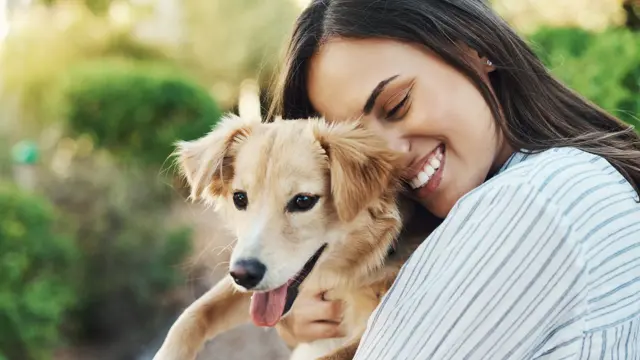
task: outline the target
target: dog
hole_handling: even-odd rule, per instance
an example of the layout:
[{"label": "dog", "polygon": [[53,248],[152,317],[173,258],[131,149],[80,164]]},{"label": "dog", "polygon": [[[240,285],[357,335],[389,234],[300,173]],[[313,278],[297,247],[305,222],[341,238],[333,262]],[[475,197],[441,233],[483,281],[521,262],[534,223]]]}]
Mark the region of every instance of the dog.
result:
[{"label": "dog", "polygon": [[410,218],[416,208],[398,200],[402,187],[403,162],[400,155],[389,149],[385,142],[356,121],[330,123],[320,118],[269,122],[226,115],[210,133],[196,140],[178,143],[175,152],[179,168],[190,186],[190,199],[204,201],[222,214],[237,240],[231,255],[228,275],[186,309],[171,327],[154,360],[193,360],[206,341],[225,331],[250,320],[257,326],[274,327],[288,314],[300,289],[331,289],[328,296],[345,302],[343,325],[347,334],[345,338],[324,340],[299,345],[293,352],[292,359],[353,359],[369,317],[392,284],[401,266],[435,226],[432,221],[423,221],[407,235],[403,230],[403,220]]}]

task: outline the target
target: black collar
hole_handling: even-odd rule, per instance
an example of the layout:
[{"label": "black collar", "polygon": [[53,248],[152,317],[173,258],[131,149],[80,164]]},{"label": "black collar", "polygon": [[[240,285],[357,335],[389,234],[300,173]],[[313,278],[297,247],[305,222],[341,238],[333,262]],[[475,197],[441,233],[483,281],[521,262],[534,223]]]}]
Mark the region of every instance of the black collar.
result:
[{"label": "black collar", "polygon": [[396,242],[394,241],[389,247],[386,256],[386,258],[390,258],[391,257],[395,254],[397,250],[396,246]]}]

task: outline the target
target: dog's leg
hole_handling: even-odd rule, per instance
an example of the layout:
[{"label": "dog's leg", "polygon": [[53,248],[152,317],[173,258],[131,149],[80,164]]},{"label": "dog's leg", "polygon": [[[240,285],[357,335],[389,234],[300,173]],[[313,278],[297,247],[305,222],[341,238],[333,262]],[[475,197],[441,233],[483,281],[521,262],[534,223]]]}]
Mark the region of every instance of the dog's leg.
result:
[{"label": "dog's leg", "polygon": [[351,360],[354,358],[360,342],[361,337],[357,337],[349,342],[343,346],[337,349],[331,353],[325,356],[321,357],[315,360]]},{"label": "dog's leg", "polygon": [[166,338],[160,349],[154,357],[153,360],[193,360],[199,352],[206,341],[221,333],[250,320],[249,315],[250,294],[238,292],[233,286],[233,280],[227,276],[187,308],[179,317],[170,329]]}]

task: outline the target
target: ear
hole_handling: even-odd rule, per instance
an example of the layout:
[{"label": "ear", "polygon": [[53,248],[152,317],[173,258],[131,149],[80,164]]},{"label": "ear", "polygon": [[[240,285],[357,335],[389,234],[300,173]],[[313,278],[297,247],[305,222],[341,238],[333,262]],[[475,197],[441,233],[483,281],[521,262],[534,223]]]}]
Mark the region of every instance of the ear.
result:
[{"label": "ear", "polygon": [[331,125],[319,119],[316,123],[315,133],[316,138],[328,156],[331,187],[333,198],[338,216],[343,221],[347,222],[352,220],[375,199],[380,197],[387,191],[398,184],[400,169],[400,154],[390,150],[384,140],[365,128],[359,122],[348,122]]},{"label": "ear", "polygon": [[190,198],[194,200],[209,195],[215,197],[225,195],[228,190],[228,185],[233,176],[233,160],[235,156],[237,145],[246,139],[251,133],[253,126],[260,122],[252,119],[247,120],[234,115],[226,115],[219,122],[212,131],[203,137],[192,141],[181,141],[176,144],[176,152],[178,165],[190,186]]}]

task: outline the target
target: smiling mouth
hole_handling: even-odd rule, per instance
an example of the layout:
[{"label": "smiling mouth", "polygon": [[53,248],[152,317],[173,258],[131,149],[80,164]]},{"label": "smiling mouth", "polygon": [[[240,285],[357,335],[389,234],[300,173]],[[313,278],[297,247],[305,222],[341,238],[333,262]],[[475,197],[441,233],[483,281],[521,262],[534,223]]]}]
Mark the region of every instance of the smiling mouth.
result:
[{"label": "smiling mouth", "polygon": [[444,164],[445,152],[445,147],[443,143],[435,149],[427,158],[424,162],[418,173],[411,179],[407,181],[413,190],[419,190],[427,187],[430,190],[435,190],[441,180],[442,174],[442,169]]},{"label": "smiling mouth", "polygon": [[253,323],[258,326],[267,327],[274,327],[280,320],[291,308],[299,292],[299,287],[311,272],[322,254],[328,245],[324,243],[309,259],[300,271],[283,285],[273,290],[262,292],[255,292],[251,298],[250,313]]}]

